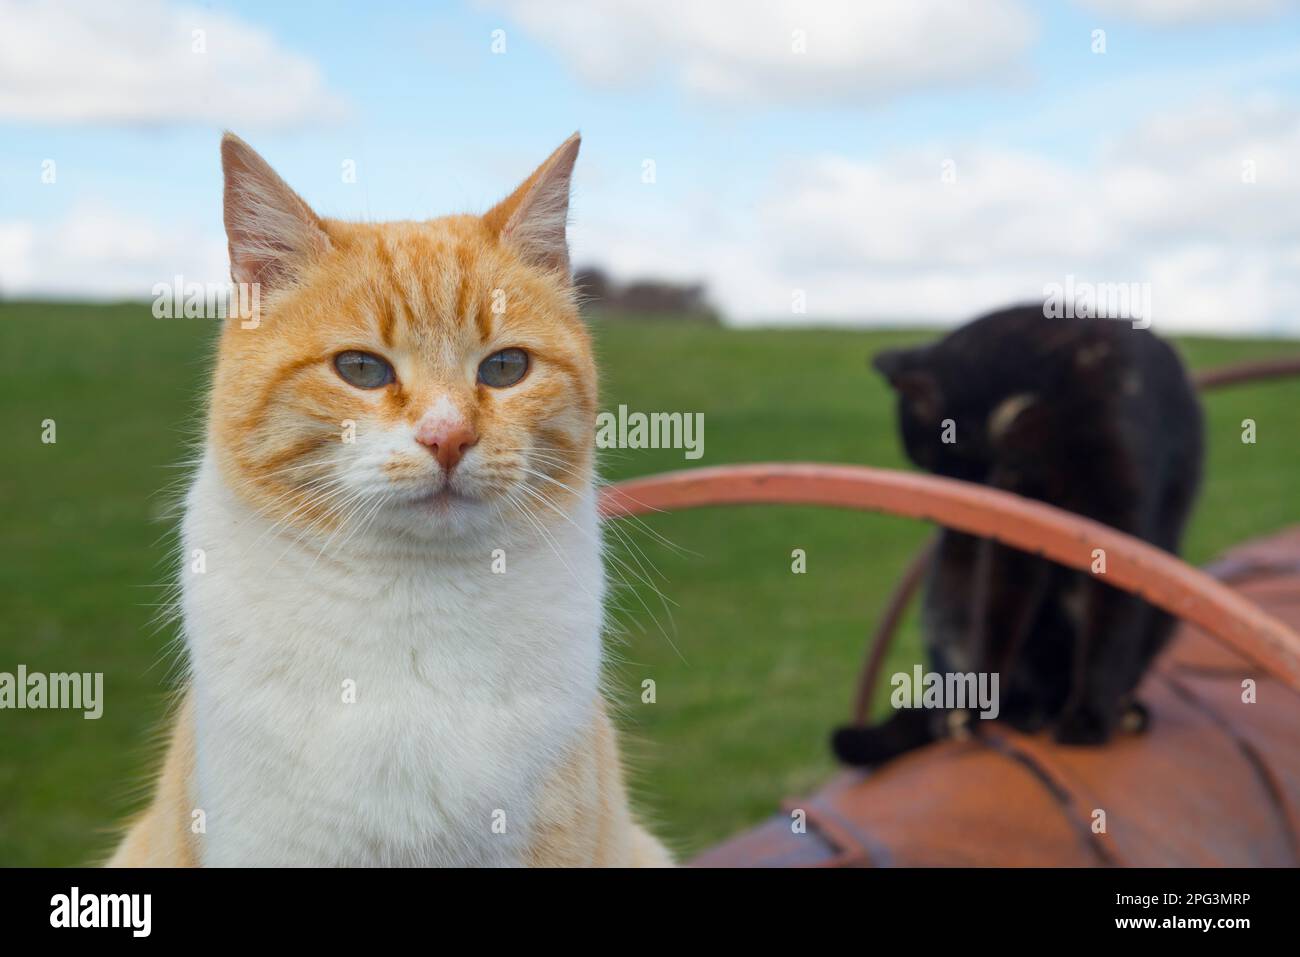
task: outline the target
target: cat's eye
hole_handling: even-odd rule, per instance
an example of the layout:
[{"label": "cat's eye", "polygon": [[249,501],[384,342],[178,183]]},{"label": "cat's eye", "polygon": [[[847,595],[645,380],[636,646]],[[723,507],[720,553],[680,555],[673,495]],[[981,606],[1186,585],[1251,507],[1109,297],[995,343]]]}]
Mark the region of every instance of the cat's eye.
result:
[{"label": "cat's eye", "polygon": [[478,378],[480,382],[494,388],[504,388],[518,383],[529,370],[529,356],[524,350],[517,348],[508,348],[493,354],[483,360],[478,369]]},{"label": "cat's eye", "polygon": [[391,365],[381,357],[370,353],[359,351],[345,351],[334,357],[335,369],[343,380],[358,388],[367,389],[377,389],[395,381],[395,373]]}]

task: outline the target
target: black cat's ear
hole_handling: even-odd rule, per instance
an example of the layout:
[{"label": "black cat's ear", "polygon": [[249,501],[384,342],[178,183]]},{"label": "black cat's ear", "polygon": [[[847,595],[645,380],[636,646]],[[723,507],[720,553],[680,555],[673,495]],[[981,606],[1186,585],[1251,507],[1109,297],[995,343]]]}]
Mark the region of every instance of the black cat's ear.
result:
[{"label": "black cat's ear", "polygon": [[871,358],[871,364],[874,369],[892,383],[895,376],[901,372],[907,365],[907,361],[911,354],[911,350],[898,350],[884,350],[877,353]]},{"label": "black cat's ear", "polygon": [[943,398],[937,378],[931,372],[924,370],[905,370],[892,378],[891,383],[898,393],[902,396],[918,419],[925,421],[938,421],[943,404]]},{"label": "black cat's ear", "polygon": [[917,350],[885,350],[875,355],[872,364],[908,404],[914,414],[921,420],[937,420],[943,403],[943,398],[937,377],[919,363]]}]

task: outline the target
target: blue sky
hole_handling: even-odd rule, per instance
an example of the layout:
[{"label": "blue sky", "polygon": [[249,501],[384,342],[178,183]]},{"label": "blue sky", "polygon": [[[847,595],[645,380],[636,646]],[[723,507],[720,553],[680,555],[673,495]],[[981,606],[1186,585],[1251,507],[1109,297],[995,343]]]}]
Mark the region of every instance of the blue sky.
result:
[{"label": "blue sky", "polygon": [[[620,274],[701,279],[734,322],[949,321],[1036,291],[1069,273],[1094,282],[1151,283],[1158,321],[1173,328],[1300,334],[1286,306],[1300,290],[1300,126],[1300,11],[1293,3],[1243,0],[948,4],[938,0],[883,4],[867,15],[850,3],[721,4],[713,15],[633,0],[599,5],[617,18],[566,0],[548,4],[173,3],[127,0],[114,28],[88,3],[55,4],[65,21],[24,3],[0,0],[9,38],[0,47],[0,291],[117,298],[174,273],[220,273],[218,131],[227,125],[248,140],[323,214],[351,218],[417,218],[488,207],[576,128],[584,134],[573,209],[576,262],[600,262]],[[782,58],[794,30],[805,31],[806,52]],[[206,49],[193,54],[191,29],[206,30]],[[788,305],[795,289],[806,290],[806,314]],[[342,182],[341,163],[356,161],[356,183]],[[1093,53],[1092,30],[1105,29],[1105,53]],[[493,30],[505,30],[506,52],[493,53]],[[53,159],[58,178],[42,183],[42,162]],[[951,160],[957,182],[941,183],[941,166]],[[1258,179],[1243,185],[1240,167],[1249,160]],[[645,160],[655,163],[655,182],[642,181]]]}]

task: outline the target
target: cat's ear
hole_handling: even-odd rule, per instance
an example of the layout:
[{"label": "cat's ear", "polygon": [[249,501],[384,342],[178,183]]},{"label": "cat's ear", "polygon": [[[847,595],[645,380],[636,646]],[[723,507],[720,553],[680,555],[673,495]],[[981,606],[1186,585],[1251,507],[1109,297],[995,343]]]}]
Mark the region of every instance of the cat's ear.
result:
[{"label": "cat's ear", "polygon": [[892,387],[905,399],[918,418],[925,420],[937,419],[943,403],[943,397],[937,377],[917,362],[917,350],[884,350],[873,357],[872,364],[889,382]]},{"label": "cat's ear", "polygon": [[938,421],[943,404],[943,396],[937,379],[931,372],[924,370],[909,370],[900,373],[891,380],[891,384],[907,402],[914,413],[919,419],[927,421]]},{"label": "cat's ear", "polygon": [[912,350],[890,349],[878,352],[872,357],[871,362],[872,367],[892,383],[894,377],[906,368],[912,355]]},{"label": "cat's ear", "polygon": [[286,284],[299,269],[330,248],[329,240],[318,217],[257,152],[232,133],[226,132],[222,138],[221,153],[224,178],[224,220],[228,241],[232,277],[236,283],[260,284],[267,291]]},{"label": "cat's ear", "polygon": [[507,198],[498,204],[483,217],[485,225],[501,242],[514,248],[524,260],[539,267],[568,272],[567,225],[571,179],[580,145],[580,135],[575,132]]}]

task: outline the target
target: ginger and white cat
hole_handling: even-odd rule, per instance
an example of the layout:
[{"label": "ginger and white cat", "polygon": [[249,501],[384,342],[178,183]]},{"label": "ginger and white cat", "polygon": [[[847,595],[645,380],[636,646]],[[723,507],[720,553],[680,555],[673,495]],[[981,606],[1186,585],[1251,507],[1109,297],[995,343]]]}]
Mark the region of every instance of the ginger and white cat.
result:
[{"label": "ginger and white cat", "polygon": [[612,728],[600,690],[603,578],[593,473],[597,381],[588,334],[576,310],[566,244],[569,185],[580,142],[576,133],[502,203],[482,216],[461,215],[421,222],[347,223],[318,217],[249,146],[228,133],[222,142],[227,230],[234,281],[260,285],[259,315],[226,319],[211,396],[206,449],[187,499],[183,529],[182,611],[190,672],[153,804],[132,824],[109,865],[667,865],[670,855],[632,818]]}]

